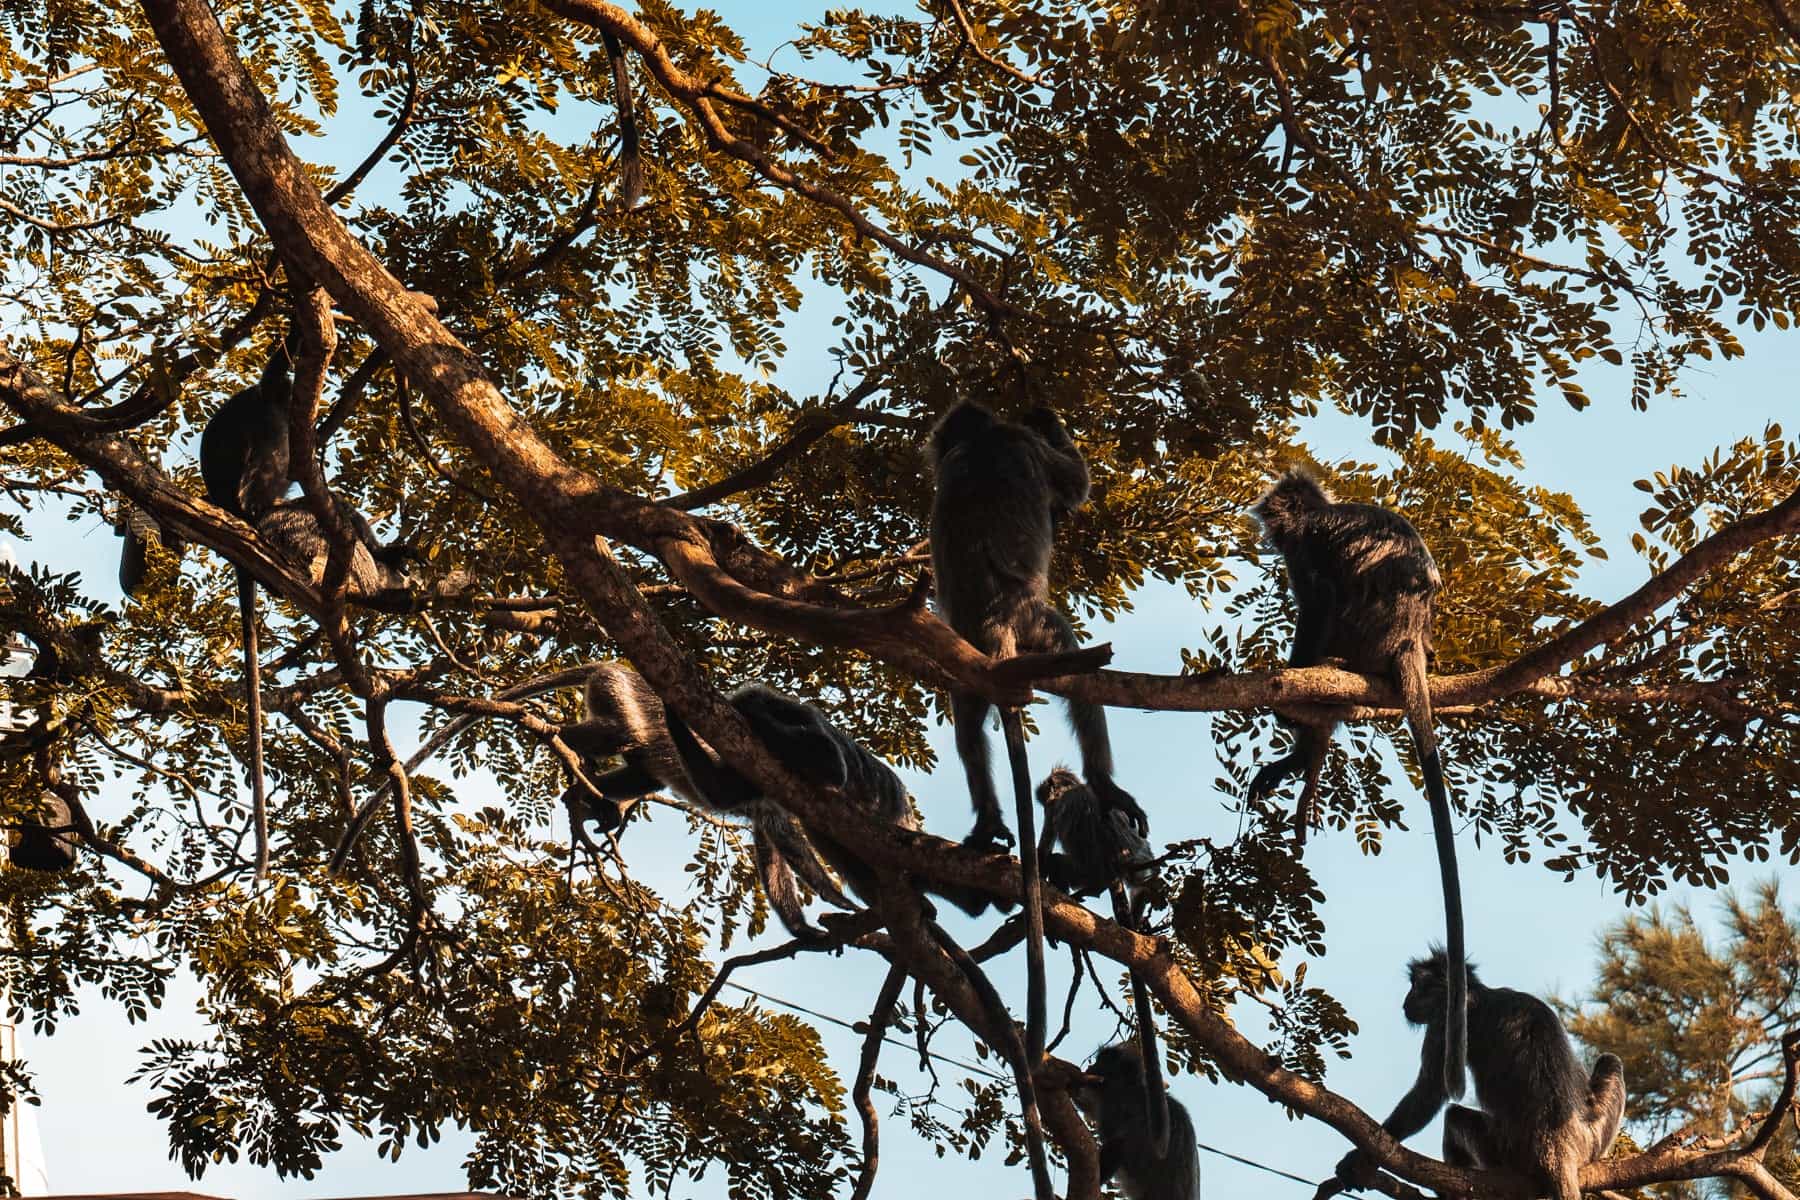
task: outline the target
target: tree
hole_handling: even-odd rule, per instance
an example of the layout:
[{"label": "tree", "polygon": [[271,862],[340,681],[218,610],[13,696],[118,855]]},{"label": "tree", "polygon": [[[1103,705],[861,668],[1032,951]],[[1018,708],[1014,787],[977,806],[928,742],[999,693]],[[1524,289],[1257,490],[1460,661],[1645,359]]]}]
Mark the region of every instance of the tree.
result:
[{"label": "tree", "polygon": [[[1796,997],[1800,990],[1800,925],[1783,905],[1778,882],[1771,879],[1746,899],[1730,893],[1723,898],[1724,941],[1715,948],[1685,906],[1628,917],[1604,934],[1592,1000],[1598,1008],[1566,1012],[1571,1032],[1590,1047],[1617,1048],[1630,1082],[1629,1118],[1659,1139],[1727,1141],[1750,1132],[1791,1103],[1791,1063],[1800,1046],[1796,1033]],[[1776,1119],[1764,1162],[1770,1174],[1791,1190],[1800,1180],[1794,1129]],[[1742,1195],[1742,1189],[1714,1181],[1683,1186],[1683,1194]]]},{"label": "tree", "polygon": [[[1399,469],[1352,463],[1328,472],[1343,493],[1404,508],[1438,553],[1447,580],[1433,690],[1464,815],[1507,856],[1605,876],[1626,897],[1719,878],[1731,855],[1796,857],[1796,448],[1778,427],[1645,481],[1644,586],[1610,603],[1578,589],[1581,562],[1605,551],[1570,498],[1526,483],[1506,431],[1532,419],[1541,393],[1584,408],[1583,370],[1617,363],[1646,409],[1696,360],[1740,354],[1734,324],[1788,326],[1800,297],[1800,197],[1793,144],[1800,27],[1787,3],[1098,4],[931,0],[906,17],[840,11],[797,33],[795,72],[752,62],[724,19],[651,1],[634,13],[602,0],[9,5],[0,124],[8,331],[0,350],[5,486],[17,503],[155,525],[203,549],[119,612],[52,572],[12,573],[0,612],[36,649],[31,728],[7,745],[5,802],[14,824],[35,813],[50,767],[89,796],[107,779],[133,806],[111,823],[76,805],[81,867],[49,881],[6,875],[13,995],[45,1023],[89,980],[141,1011],[185,963],[209,986],[211,1040],[157,1046],[142,1077],[190,1168],[234,1153],[303,1173],[348,1129],[398,1147],[456,1120],[479,1134],[472,1184],[613,1195],[719,1162],[739,1190],[826,1195],[859,1163],[806,1026],[707,1003],[711,949],[764,917],[732,832],[698,823],[697,901],[671,906],[609,854],[569,886],[542,838],[572,753],[559,737],[585,664],[622,654],[712,746],[806,823],[868,858],[885,887],[841,935],[1025,1072],[975,966],[1017,941],[1007,924],[961,964],[929,930],[908,879],[1019,897],[1017,863],[869,824],[780,770],[714,685],[758,675],[812,698],[886,757],[924,763],[923,720],[952,684],[1016,705],[1038,690],[1122,706],[1216,712],[1241,785],[1275,704],[1344,703],[1360,722],[1328,764],[1326,821],[1373,846],[1404,807],[1379,751],[1396,699],[1382,683],[1328,668],[1280,671],[1285,606],[1239,515],[1320,405],[1362,416]],[[1059,895],[1044,916],[1058,940],[1138,972],[1165,1013],[1173,1053],[1338,1128],[1406,1183],[1490,1195],[1506,1186],[1402,1149],[1320,1079],[1349,1022],[1289,961],[1323,949],[1315,886],[1274,808],[1248,805],[1240,838],[1180,846],[1163,868],[1176,901],[1168,938],[1137,935]],[[936,412],[967,394],[1067,413],[1097,475],[1096,499],[1062,529],[1056,588],[1078,612],[1116,615],[1146,578],[1176,580],[1239,616],[1169,677],[986,658],[932,616],[917,578],[928,483],[918,443]],[[204,501],[181,456],[208,412],[258,370],[290,322],[297,335],[296,445],[306,505],[341,536],[340,499],[425,548],[440,582],[395,614],[298,577],[248,526]],[[237,780],[246,730],[224,558],[270,591],[269,767],[279,787],[273,882],[252,887]],[[761,374],[788,354],[782,322],[810,289],[841,305],[840,378],[823,397],[792,397]],[[1719,1174],[1780,1198],[1755,1141],[1609,1160],[1583,1176],[1596,1189]],[[453,783],[396,761],[394,705],[422,704],[455,769],[480,759],[516,787],[511,809],[459,807]],[[1053,1061],[1035,1072],[1071,1197],[1098,1193],[1095,1149]],[[642,135],[645,199],[629,200],[609,37],[619,46]],[[969,1139],[1018,1134],[991,1088],[970,1101]],[[1242,1001],[1278,1014],[1274,1055],[1230,1024]],[[371,112],[385,127],[335,168],[345,125]],[[383,814],[352,847],[345,835],[359,809]]]}]

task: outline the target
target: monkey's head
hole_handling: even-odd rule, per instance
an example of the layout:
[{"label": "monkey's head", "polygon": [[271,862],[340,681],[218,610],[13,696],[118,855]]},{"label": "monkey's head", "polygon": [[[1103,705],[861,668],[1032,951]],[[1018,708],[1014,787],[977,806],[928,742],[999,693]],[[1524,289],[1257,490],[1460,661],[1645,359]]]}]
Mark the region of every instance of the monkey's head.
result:
[{"label": "monkey's head", "polygon": [[1253,504],[1250,511],[1261,524],[1269,541],[1278,548],[1297,533],[1306,515],[1329,506],[1333,501],[1331,496],[1307,470],[1296,468],[1286,472]]},{"label": "monkey's head", "polygon": [[1103,1108],[1116,1097],[1127,1097],[1141,1103],[1143,1092],[1143,1061],[1138,1040],[1132,1039],[1106,1046],[1099,1051],[1071,1093],[1078,1106],[1090,1120],[1098,1121]]},{"label": "monkey's head", "polygon": [[626,748],[650,745],[666,725],[666,717],[661,701],[637,672],[626,664],[602,663],[588,676],[584,691],[586,721],[603,728],[614,742],[605,752],[614,753]]},{"label": "monkey's head", "polygon": [[[1442,1018],[1445,1009],[1448,974],[1446,952],[1440,947],[1433,947],[1425,958],[1412,960],[1408,965],[1410,984],[1409,990],[1403,1002],[1403,1012],[1409,1024],[1419,1028]],[[1465,971],[1471,993],[1478,982],[1472,965],[1465,963]]]},{"label": "monkey's head", "polygon": [[[606,834],[621,830],[640,801],[633,799],[620,800],[597,795],[578,779],[566,789],[561,798],[573,825],[578,826],[585,822],[592,822],[597,833]],[[590,774],[599,774],[599,769],[584,762],[584,771]]]},{"label": "monkey's head", "polygon": [[1059,765],[1037,786],[1036,795],[1038,802],[1048,811],[1062,800],[1078,789],[1084,790],[1088,787],[1079,776],[1065,766]]},{"label": "monkey's head", "polygon": [[973,402],[963,400],[948,410],[935,426],[930,436],[930,446],[933,462],[941,462],[948,454],[962,445],[986,434],[998,424],[998,420],[988,408]]}]

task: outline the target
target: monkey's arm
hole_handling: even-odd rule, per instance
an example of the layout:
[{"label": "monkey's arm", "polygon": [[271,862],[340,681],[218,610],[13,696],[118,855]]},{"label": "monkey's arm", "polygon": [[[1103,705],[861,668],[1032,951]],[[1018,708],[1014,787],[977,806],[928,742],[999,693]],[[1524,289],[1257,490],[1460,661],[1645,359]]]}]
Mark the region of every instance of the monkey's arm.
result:
[{"label": "monkey's arm", "polygon": [[624,766],[599,774],[589,773],[589,778],[602,797],[609,798],[636,798],[651,794],[665,786],[663,782],[640,763],[628,761]]},{"label": "monkey's arm", "polygon": [[682,720],[671,710],[666,713],[667,726],[679,761],[699,795],[708,806],[723,812],[737,812],[755,799],[756,791],[751,782],[733,769],[712,757]]},{"label": "monkey's arm", "polygon": [[1051,493],[1053,518],[1058,522],[1086,501],[1090,488],[1090,476],[1084,459],[1055,412],[1046,406],[1038,406],[1025,413],[1022,423],[1039,435],[1044,447],[1043,461]]},{"label": "monkey's arm", "polygon": [[1323,660],[1329,642],[1338,602],[1337,591],[1323,574],[1303,568],[1290,569],[1290,584],[1295,596],[1297,609],[1295,635],[1289,661],[1291,667],[1315,666]]},{"label": "monkey's arm", "polygon": [[[1382,1129],[1397,1141],[1402,1141],[1423,1129],[1443,1106],[1446,1100],[1443,1075],[1443,1037],[1437,1021],[1428,1027],[1422,1050],[1419,1072],[1412,1086],[1382,1123]],[[1365,1152],[1358,1148],[1347,1153],[1336,1167],[1337,1178],[1354,1182],[1375,1168]]]},{"label": "monkey's arm", "polygon": [[[1046,862],[1050,857],[1056,841],[1056,833],[1055,822],[1051,814],[1047,810],[1044,814],[1043,827],[1038,840],[1037,855],[1040,863]],[[1050,878],[1047,867],[1044,874],[1046,878]]]}]

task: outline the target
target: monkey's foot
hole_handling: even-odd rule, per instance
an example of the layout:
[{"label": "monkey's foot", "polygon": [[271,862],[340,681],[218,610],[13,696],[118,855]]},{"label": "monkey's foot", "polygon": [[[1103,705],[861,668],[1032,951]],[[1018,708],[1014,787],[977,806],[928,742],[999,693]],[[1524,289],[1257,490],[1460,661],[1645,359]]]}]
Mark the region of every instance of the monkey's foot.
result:
[{"label": "monkey's foot", "polygon": [[1123,812],[1132,823],[1140,835],[1147,835],[1149,826],[1146,813],[1132,795],[1108,778],[1097,778],[1089,782],[1090,789],[1113,810]]},{"label": "monkey's foot", "polygon": [[1292,772],[1285,758],[1263,766],[1252,779],[1247,792],[1248,797],[1253,800],[1260,799],[1272,793]]},{"label": "monkey's foot", "polygon": [[965,847],[976,850],[989,851],[1010,850],[1016,840],[1012,832],[1001,820],[990,821],[980,820],[962,842]]}]

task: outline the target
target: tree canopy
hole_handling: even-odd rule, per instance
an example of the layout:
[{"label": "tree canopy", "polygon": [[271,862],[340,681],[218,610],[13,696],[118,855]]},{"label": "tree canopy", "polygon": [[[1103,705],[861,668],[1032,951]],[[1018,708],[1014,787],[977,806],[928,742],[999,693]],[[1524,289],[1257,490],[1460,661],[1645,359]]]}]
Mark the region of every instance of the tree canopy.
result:
[{"label": "tree canopy", "polygon": [[[1710,942],[1692,911],[1683,906],[1629,917],[1606,931],[1591,999],[1596,1005],[1570,1013],[1570,1030],[1589,1046],[1619,1046],[1632,1087],[1630,1118],[1651,1135],[1729,1138],[1781,1108],[1787,1061],[1795,1051],[1795,980],[1800,977],[1800,924],[1784,905],[1779,884],[1771,880],[1746,897],[1727,893],[1721,906],[1725,938]],[[1800,1182],[1794,1127],[1778,1123],[1765,1159],[1768,1170],[1790,1190]],[[1743,1195],[1744,1190],[1719,1179],[1658,1189],[1680,1195]]]},{"label": "tree canopy", "polygon": [[[648,0],[357,0],[59,0],[0,8],[0,282],[1,530],[40,510],[160,532],[148,585],[129,604],[67,572],[12,570],[0,591],[0,624],[28,642],[36,665],[11,691],[32,719],[0,745],[0,813],[11,827],[38,818],[50,783],[73,795],[74,870],[0,873],[13,1003],[50,1025],[93,983],[132,1015],[158,1003],[178,965],[202,978],[210,1037],[155,1045],[139,1077],[188,1167],[238,1155],[304,1174],[348,1132],[395,1150],[459,1123],[478,1135],[470,1182],[519,1194],[625,1195],[718,1164],[737,1194],[825,1196],[873,1173],[866,1080],[846,1097],[805,1022],[714,1002],[715,954],[767,918],[740,830],[696,816],[691,897],[662,897],[634,876],[629,836],[567,874],[556,800],[579,761],[561,737],[592,664],[621,657],[764,793],[873,864],[883,892],[840,936],[1002,1055],[1010,1026],[926,929],[909,879],[1018,900],[1018,862],[876,825],[781,770],[720,695],[755,677],[812,700],[890,762],[931,767],[925,732],[952,686],[1015,705],[1037,691],[1135,708],[1208,712],[1241,787],[1279,733],[1272,707],[1339,702],[1358,717],[1326,764],[1326,826],[1373,845],[1417,796],[1383,753],[1398,724],[1390,686],[1328,667],[1280,670],[1291,627],[1282,582],[1243,513],[1323,409],[1361,420],[1381,461],[1314,463],[1339,494],[1403,510],[1443,569],[1432,689],[1459,808],[1486,853],[1601,877],[1624,898],[1719,882],[1730,859],[1799,861],[1800,462],[1782,428],[1644,470],[1640,589],[1587,595],[1580,568],[1609,552],[1571,497],[1533,483],[1510,436],[1548,404],[1584,409],[1593,368],[1628,370],[1633,407],[1661,405],[1695,364],[1743,353],[1736,329],[1787,328],[1800,304],[1800,11],[1788,0],[1348,3],[927,0],[900,16],[836,9],[760,63],[720,14]],[[1238,836],[1175,845],[1160,868],[1173,901],[1165,937],[1142,936],[1053,891],[1044,918],[1055,938],[1146,979],[1181,1067],[1221,1075],[1341,1131],[1389,1170],[1383,1187],[1501,1195],[1510,1184],[1405,1150],[1323,1081],[1351,1023],[1302,968],[1324,945],[1317,886],[1288,836],[1285,804],[1241,800]],[[1095,474],[1092,501],[1059,529],[1053,589],[1077,619],[1117,618],[1153,579],[1207,601],[1177,675],[992,660],[953,634],[925,604],[926,431],[957,398],[1062,412]],[[192,452],[208,415],[259,371],[293,330],[297,482],[344,555],[341,501],[428,559],[410,604],[375,606],[296,571],[251,526],[205,500]],[[277,598],[262,607],[274,871],[253,881],[233,564]],[[1717,1175],[1787,1200],[1757,1124],[1723,1140],[1677,1141],[1587,1167],[1593,1189]],[[1094,1145],[1051,1063],[1041,1068],[1043,1116],[1075,1197],[1099,1194]],[[963,1124],[934,1131],[952,1151],[1020,1135],[1000,1084],[972,1088]],[[834,306],[835,345],[792,345],[785,321],[807,301]],[[509,782],[509,806],[460,803],[456,776],[477,764]],[[797,356],[829,357],[829,389],[790,395],[774,369]],[[642,195],[633,184],[609,38],[618,45],[641,144]],[[418,710],[438,757],[409,770],[393,728]],[[1233,1022],[1242,1004],[1278,1012],[1279,1044],[1254,1045]],[[1017,922],[997,922],[980,963],[1017,944]]]}]

